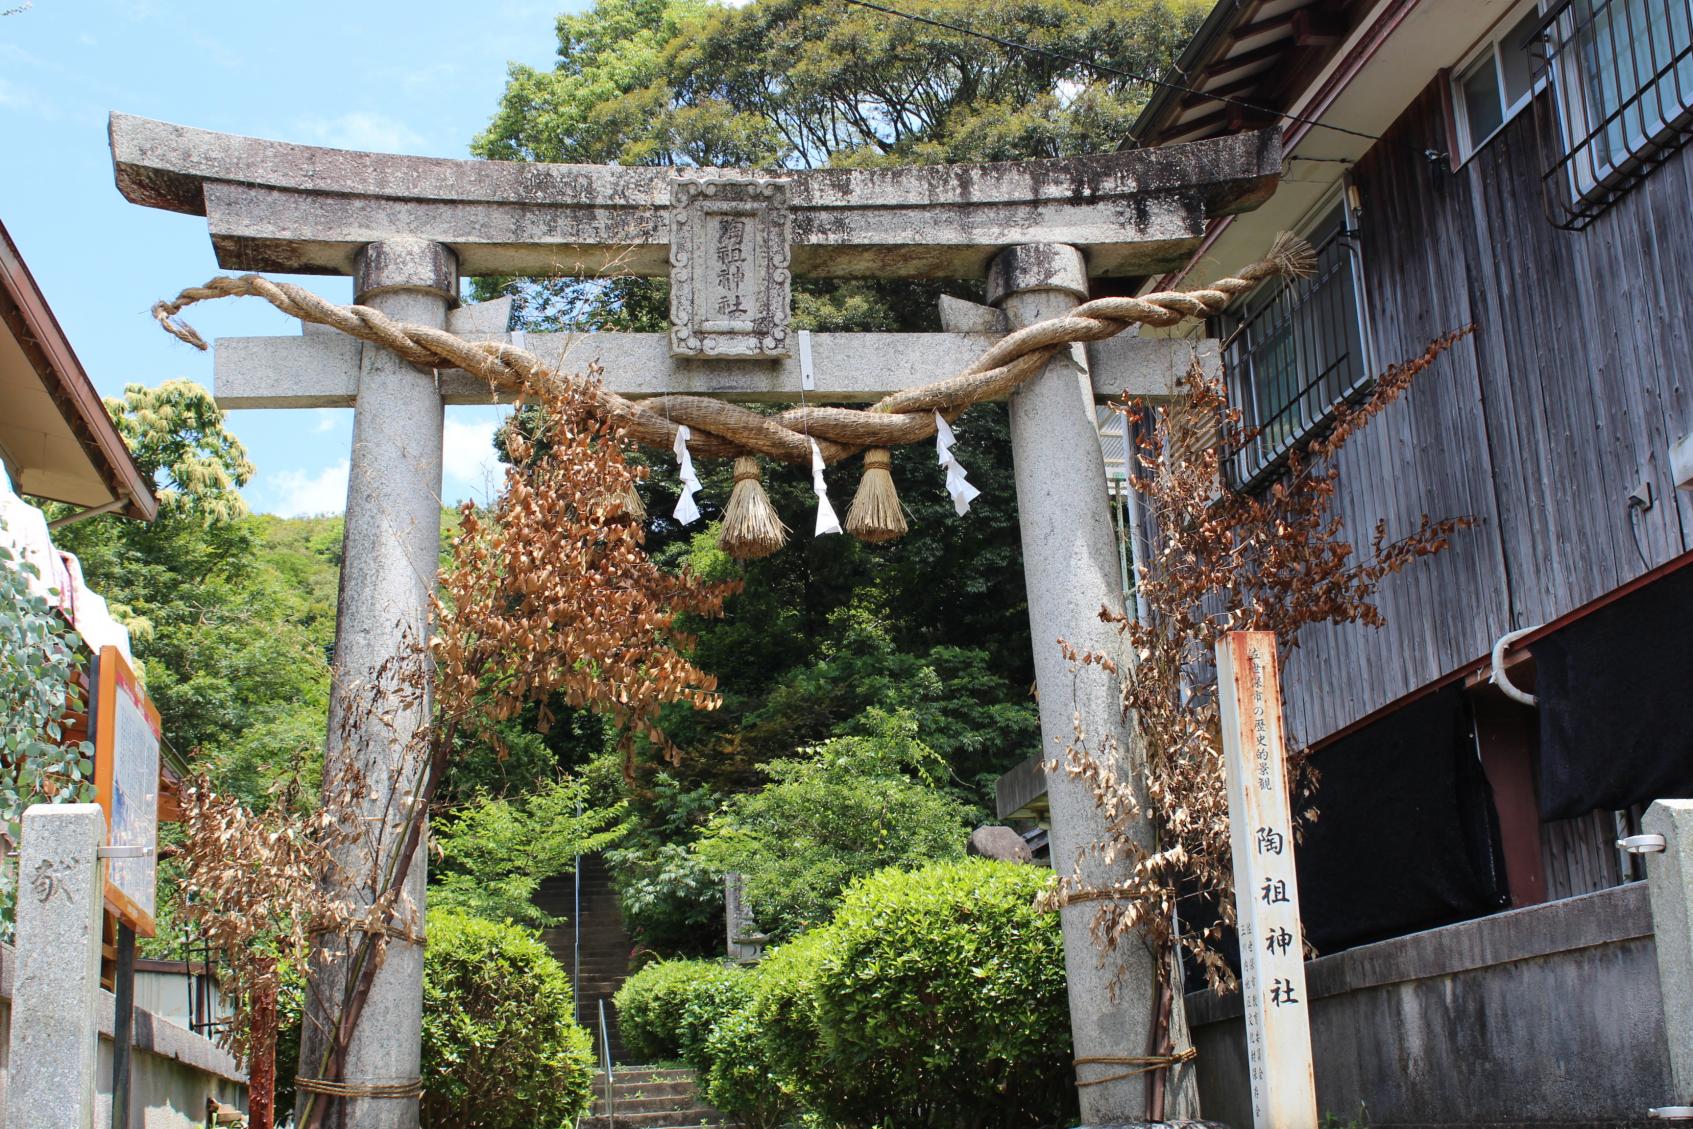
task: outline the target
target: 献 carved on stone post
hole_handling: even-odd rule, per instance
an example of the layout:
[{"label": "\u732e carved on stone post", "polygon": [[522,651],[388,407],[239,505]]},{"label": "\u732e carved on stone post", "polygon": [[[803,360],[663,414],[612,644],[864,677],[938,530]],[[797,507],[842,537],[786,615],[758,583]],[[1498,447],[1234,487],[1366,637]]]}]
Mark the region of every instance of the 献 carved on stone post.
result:
[{"label": "\u732e carved on stone post", "polygon": [[5,1129],[87,1129],[93,1117],[98,1060],[98,1004],[104,878],[98,853],[105,836],[105,816],[94,803],[32,806],[24,815],[16,908],[16,960],[10,1010],[10,1047],[5,1095]]}]

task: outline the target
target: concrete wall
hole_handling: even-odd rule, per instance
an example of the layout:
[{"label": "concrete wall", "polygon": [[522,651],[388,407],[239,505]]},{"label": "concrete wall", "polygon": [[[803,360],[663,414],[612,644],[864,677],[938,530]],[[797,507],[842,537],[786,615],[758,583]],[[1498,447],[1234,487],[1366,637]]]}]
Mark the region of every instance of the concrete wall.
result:
[{"label": "concrete wall", "polygon": [[[135,1011],[129,1124],[132,1129],[190,1129],[204,1125],[207,1097],[245,1111],[247,1100],[246,1076],[234,1059],[212,1042],[138,1007]],[[111,1124],[112,1035],[116,1001],[110,993],[102,992],[100,1054],[94,1124],[100,1128]],[[4,1117],[7,1073],[10,1067],[10,1000],[14,957],[10,945],[0,945],[0,1121]]]},{"label": "concrete wall", "polygon": [[[1673,1096],[1646,884],[1637,883],[1360,947],[1307,963],[1318,1108],[1347,1122],[1361,1116],[1370,1126],[1615,1127],[1645,1125],[1645,1110]],[[1187,996],[1187,1015],[1193,1030],[1204,1116],[1239,1127],[1252,1125],[1240,997],[1200,992]]]}]

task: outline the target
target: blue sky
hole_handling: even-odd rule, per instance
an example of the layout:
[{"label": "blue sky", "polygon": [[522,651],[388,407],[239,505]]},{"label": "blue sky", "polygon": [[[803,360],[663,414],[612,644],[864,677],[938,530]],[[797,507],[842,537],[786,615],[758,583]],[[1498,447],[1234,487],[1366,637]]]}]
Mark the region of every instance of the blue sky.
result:
[{"label": "blue sky", "polygon": [[[0,18],[0,214],[97,387],[109,396],[130,382],[153,384],[179,376],[211,386],[211,358],[167,338],[148,316],[152,302],[218,274],[203,219],[139,207],[123,200],[113,184],[105,116],[115,110],[221,131],[338,147],[460,158],[496,107],[508,61],[550,67],[557,47],[553,27],[557,13],[587,7],[586,0],[514,0],[321,3],[90,2],[35,0],[27,10]],[[336,512],[343,508],[351,410],[235,411],[227,418],[258,468],[246,498],[256,511],[286,514]],[[496,479],[489,447],[495,408],[449,408],[443,499],[486,498]],[[189,320],[208,337],[297,333],[298,326],[255,299],[241,299],[196,306]],[[351,301],[349,279],[297,278],[330,299]],[[0,0],[1,11],[24,0]]]}]

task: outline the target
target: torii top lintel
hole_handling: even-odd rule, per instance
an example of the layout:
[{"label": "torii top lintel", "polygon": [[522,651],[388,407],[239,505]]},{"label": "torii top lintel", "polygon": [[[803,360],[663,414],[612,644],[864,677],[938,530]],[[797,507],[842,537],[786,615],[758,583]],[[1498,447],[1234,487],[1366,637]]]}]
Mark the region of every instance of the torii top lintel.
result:
[{"label": "torii top lintel", "polygon": [[[358,247],[402,233],[451,245],[464,275],[589,275],[601,271],[656,276],[668,273],[670,184],[679,176],[750,175],[674,168],[544,164],[411,157],[313,147],[213,132],[114,113],[109,128],[117,184],[128,201],[206,217],[219,263],[226,269],[350,275]],[[1140,276],[1174,269],[1198,246],[1208,219],[1256,207],[1274,190],[1281,168],[1279,133],[1266,130],[1193,143],[1082,157],[985,164],[783,172],[791,205],[791,271],[800,276],[898,278],[980,278],[994,253],[1012,244],[1050,242],[1081,246],[1095,276]]]}]

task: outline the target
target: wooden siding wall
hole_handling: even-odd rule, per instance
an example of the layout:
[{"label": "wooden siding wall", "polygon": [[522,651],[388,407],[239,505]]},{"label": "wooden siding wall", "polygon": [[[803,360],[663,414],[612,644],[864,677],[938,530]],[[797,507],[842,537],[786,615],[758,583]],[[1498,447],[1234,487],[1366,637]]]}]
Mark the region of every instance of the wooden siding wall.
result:
[{"label": "wooden siding wall", "polygon": [[[1352,171],[1360,195],[1359,241],[1374,365],[1410,358],[1443,331],[1475,322],[1477,333],[1450,351],[1343,453],[1340,508],[1361,550],[1379,518],[1393,537],[1414,528],[1422,516],[1473,515],[1479,525],[1455,536],[1451,550],[1383,582],[1380,599],[1388,627],[1311,628],[1285,666],[1289,717],[1299,738],[1314,741],[1483,655],[1501,633],[1554,619],[1693,546],[1693,496],[1672,489],[1668,448],[1693,425],[1693,150],[1682,151],[1584,233],[1556,230],[1542,213],[1533,112],[1523,112],[1458,172],[1424,154],[1449,150],[1437,79]],[[1631,538],[1627,496],[1641,479],[1651,480],[1657,504],[1637,520],[1644,565]]]}]

